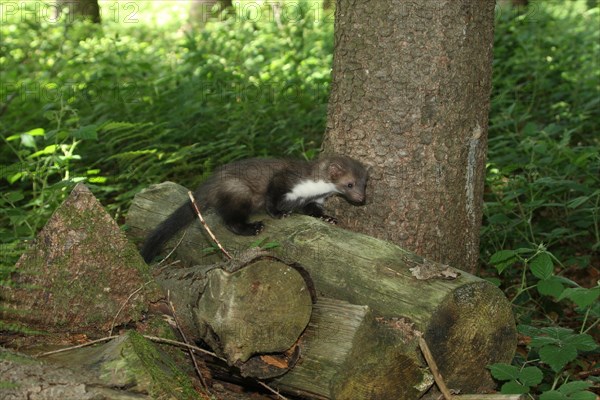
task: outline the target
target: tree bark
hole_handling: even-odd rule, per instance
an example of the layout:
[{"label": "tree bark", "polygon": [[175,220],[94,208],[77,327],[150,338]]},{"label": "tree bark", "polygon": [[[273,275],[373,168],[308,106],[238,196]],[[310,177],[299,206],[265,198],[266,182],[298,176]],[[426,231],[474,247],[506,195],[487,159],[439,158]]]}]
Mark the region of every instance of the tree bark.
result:
[{"label": "tree bark", "polygon": [[[499,289],[484,281],[467,273],[424,259],[387,242],[334,227],[317,219],[304,216],[294,216],[281,220],[265,219],[265,231],[257,238],[234,235],[223,227],[216,215],[206,214],[205,219],[227,250],[241,252],[258,239],[276,241],[279,245],[272,250],[275,256],[288,262],[297,262],[308,272],[318,296],[336,299],[358,306],[368,306],[372,313],[362,324],[378,326],[371,333],[355,341],[349,350],[340,350],[344,336],[330,342],[331,352],[319,355],[330,361],[344,354],[341,371],[348,371],[348,375],[336,374],[329,387],[337,387],[336,382],[343,382],[333,398],[347,398],[341,387],[367,388],[386,387],[394,393],[415,394],[414,389],[424,384],[424,375],[418,371],[424,368],[416,342],[409,337],[416,331],[422,332],[449,386],[464,393],[477,392],[493,387],[493,382],[485,366],[493,363],[511,361],[516,342],[516,333],[510,305]],[[129,236],[139,240],[187,199],[186,188],[170,183],[153,186],[137,195],[128,213]],[[177,249],[177,257],[193,264],[213,264],[215,259],[203,250],[211,245],[198,222],[187,229]],[[312,343],[304,335],[300,342],[323,348],[319,335]],[[189,281],[180,279],[181,291],[191,286]],[[289,379],[299,372],[294,367],[283,379]],[[373,386],[368,382],[386,382],[389,386]],[[171,247],[180,240],[175,239],[166,247]],[[387,382],[378,380],[387,374]]]},{"label": "tree bark", "polygon": [[[226,10],[232,8],[233,4],[232,0],[193,0],[190,5],[190,23],[203,25],[209,20],[219,16],[221,14]],[[218,10],[214,7],[218,4]]]},{"label": "tree bark", "polygon": [[58,20],[63,12],[64,14],[64,9],[68,7],[69,11],[69,20],[78,19],[89,19],[96,24],[101,22],[100,10],[98,0],[57,0],[56,3],[57,7],[56,8],[57,15],[54,15]]},{"label": "tree bark", "polygon": [[351,208],[338,200],[334,206],[341,210],[341,223],[350,229],[391,241],[422,256],[472,272],[477,264],[485,166],[493,36],[494,1],[448,0],[364,2],[340,0],[336,9],[335,45],[332,90],[329,105],[328,124],[323,146],[325,152],[336,152],[350,155],[372,166],[366,209]]}]

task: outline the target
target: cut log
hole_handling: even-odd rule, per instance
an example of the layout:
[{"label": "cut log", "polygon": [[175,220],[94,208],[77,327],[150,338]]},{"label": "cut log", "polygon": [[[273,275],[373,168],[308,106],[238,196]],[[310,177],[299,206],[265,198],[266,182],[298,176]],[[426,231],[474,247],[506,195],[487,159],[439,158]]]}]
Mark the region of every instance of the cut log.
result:
[{"label": "cut log", "polygon": [[[298,345],[300,349],[300,360],[287,374],[269,381],[269,385],[281,391],[308,399],[328,399],[345,400],[368,399],[417,399],[430,388],[434,381],[432,376],[427,369],[422,367],[419,359],[412,357],[416,337],[410,325],[401,320],[383,321],[375,317],[369,307],[354,305],[336,299],[318,298],[314,306],[311,320]],[[213,359],[206,359],[206,363],[210,367],[214,377],[221,380],[228,380],[238,383],[244,382],[236,372],[225,368]],[[413,386],[405,385],[409,381]]]},{"label": "cut log", "polygon": [[[489,283],[465,272],[429,261],[389,243],[360,234],[350,232],[307,216],[294,216],[281,220],[274,220],[263,216],[266,228],[258,237],[266,241],[275,241],[280,245],[271,250],[274,255],[288,262],[298,262],[308,271],[319,296],[339,299],[358,306],[368,306],[377,324],[401,331],[408,325],[423,333],[444,378],[450,389],[460,389],[462,393],[475,393],[488,390],[494,385],[485,365],[511,361],[516,344],[516,330],[510,305],[500,290]],[[370,336],[370,342],[358,340],[353,343],[350,350],[343,351],[345,368],[362,373],[360,381],[368,388],[369,379],[375,381],[375,374],[382,372],[377,366],[385,365],[389,368],[407,369],[403,374],[391,373],[389,379],[389,391],[375,398],[397,398],[397,393],[409,393],[410,389],[423,384],[423,374],[409,372],[427,368],[414,341],[401,336],[375,334]],[[187,189],[171,183],[164,183],[153,187],[137,195],[128,214],[129,235],[140,241],[177,207],[187,200]],[[192,264],[213,264],[218,255],[207,256],[204,249],[212,247],[199,223],[192,223],[175,254],[179,259]],[[249,248],[257,238],[237,236],[225,229],[216,216],[208,214],[204,217],[226,249],[234,252]],[[372,349],[378,346],[394,348],[384,359],[376,358],[382,354]],[[331,398],[348,398],[342,390],[332,393]],[[280,379],[291,379],[299,366]],[[322,372],[315,368],[312,376],[323,376]],[[341,349],[346,343],[329,343]],[[343,381],[342,373],[336,373],[334,378]],[[334,358],[334,351],[322,356]],[[366,354],[359,348],[369,349]],[[177,237],[168,247],[178,241]],[[314,341],[311,346],[320,345]]]},{"label": "cut log", "polygon": [[302,358],[293,370],[272,382],[272,386],[286,392],[311,398],[323,398],[343,400],[370,399],[418,399],[433,383],[433,376],[422,366],[420,358],[414,356],[415,337],[412,325],[399,319],[384,321],[374,315],[368,306],[353,305],[343,301],[320,297],[315,304],[311,321],[300,342]]},{"label": "cut log", "polygon": [[[216,352],[227,360],[229,364],[240,367],[256,354],[284,353],[292,347],[308,324],[312,309],[311,294],[303,277],[296,269],[272,258],[260,256],[239,267],[237,271],[230,273],[217,266],[163,269],[156,277],[156,282],[168,293],[175,308],[179,325],[189,340],[203,340]],[[260,363],[252,363],[255,367],[245,366],[244,375],[265,378],[280,375],[288,370],[284,367],[280,370],[263,371],[267,366]]]}]

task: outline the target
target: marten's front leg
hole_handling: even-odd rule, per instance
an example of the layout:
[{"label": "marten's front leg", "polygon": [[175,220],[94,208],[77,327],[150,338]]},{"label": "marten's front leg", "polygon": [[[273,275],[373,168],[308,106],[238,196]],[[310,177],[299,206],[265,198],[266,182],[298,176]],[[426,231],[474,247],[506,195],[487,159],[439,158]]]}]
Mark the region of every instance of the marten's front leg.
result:
[{"label": "marten's front leg", "polygon": [[286,202],[285,195],[289,192],[289,188],[284,179],[280,176],[275,175],[269,183],[267,190],[265,201],[265,207],[268,214],[272,217],[277,219],[286,217],[290,215],[293,208]]},{"label": "marten's front leg", "polygon": [[321,204],[316,202],[312,202],[305,205],[302,210],[302,213],[322,220],[331,224],[337,224],[337,219],[334,217],[325,214],[323,208]]}]

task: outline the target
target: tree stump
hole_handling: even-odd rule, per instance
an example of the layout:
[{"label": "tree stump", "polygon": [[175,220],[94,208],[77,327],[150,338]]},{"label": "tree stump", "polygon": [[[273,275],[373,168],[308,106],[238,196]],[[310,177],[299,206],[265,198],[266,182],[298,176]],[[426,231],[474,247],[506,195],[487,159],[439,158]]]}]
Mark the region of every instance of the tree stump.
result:
[{"label": "tree stump", "polygon": [[116,327],[144,319],[149,304],[157,301],[162,296],[153,281],[148,267],[116,223],[84,184],[80,183],[57,209],[31,245],[18,261],[11,279],[16,284],[0,293],[0,318],[34,329],[57,334],[85,334],[91,337],[105,336]]}]

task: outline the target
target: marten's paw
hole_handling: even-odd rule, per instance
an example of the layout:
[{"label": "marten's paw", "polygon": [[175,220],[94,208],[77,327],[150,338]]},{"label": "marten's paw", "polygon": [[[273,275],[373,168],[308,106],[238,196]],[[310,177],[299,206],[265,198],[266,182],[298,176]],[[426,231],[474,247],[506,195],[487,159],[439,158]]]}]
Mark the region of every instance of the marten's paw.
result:
[{"label": "marten's paw", "polygon": [[326,215],[321,215],[323,216],[318,217],[322,220],[333,225],[336,225],[338,222],[338,220],[334,217]]},{"label": "marten's paw", "polygon": [[267,211],[270,216],[275,219],[281,219],[289,217],[292,213],[291,211],[286,212],[267,208]]},{"label": "marten's paw", "polygon": [[258,235],[264,228],[264,224],[260,221],[249,223],[237,223],[228,225],[228,228],[233,232],[239,235],[247,236],[251,236]]},{"label": "marten's paw", "polygon": [[254,231],[254,235],[257,235],[263,231],[264,227],[264,225],[262,221],[259,221],[249,224],[252,225]]}]

